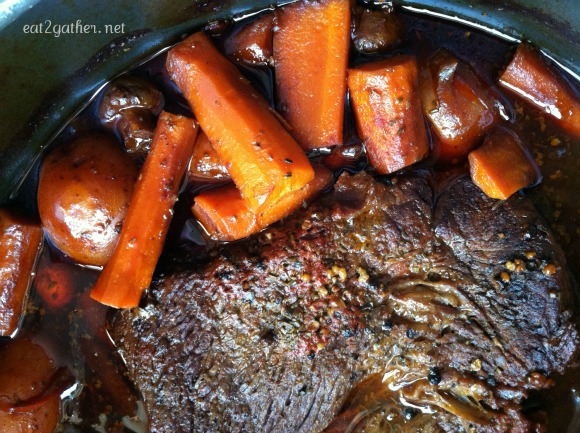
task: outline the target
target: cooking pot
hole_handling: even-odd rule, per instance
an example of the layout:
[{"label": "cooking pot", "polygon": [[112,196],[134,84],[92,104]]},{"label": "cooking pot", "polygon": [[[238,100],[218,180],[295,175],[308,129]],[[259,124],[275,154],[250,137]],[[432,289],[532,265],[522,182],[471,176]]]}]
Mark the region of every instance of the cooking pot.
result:
[{"label": "cooking pot", "polygon": [[[176,0],[169,2],[149,0],[119,0],[107,3],[83,0],[0,0],[0,70],[3,78],[0,82],[0,204],[8,200],[35,163],[42,150],[69,120],[87,104],[95,93],[112,78],[150,57],[208,21],[229,17],[241,17],[291,0]],[[466,22],[512,40],[527,39],[541,47],[545,53],[574,75],[580,75],[580,10],[574,0],[419,0],[400,0],[393,3],[411,11],[439,15],[455,20]]]},{"label": "cooking pot", "polygon": [[[95,92],[114,76],[147,58],[207,21],[233,16],[237,18],[290,0],[177,0],[161,2],[157,0],[117,0],[113,2],[97,2],[89,0],[4,0],[0,5],[0,130],[0,204],[8,200],[42,150],[65,123],[87,103]],[[394,4],[416,11],[441,15],[464,21],[513,39],[529,39],[573,74],[580,74],[580,10],[576,0],[397,0]]]}]

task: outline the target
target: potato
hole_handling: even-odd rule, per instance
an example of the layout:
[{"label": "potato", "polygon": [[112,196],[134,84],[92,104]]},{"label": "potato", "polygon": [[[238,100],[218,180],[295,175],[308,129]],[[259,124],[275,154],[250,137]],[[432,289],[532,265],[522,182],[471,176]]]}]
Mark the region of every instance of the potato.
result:
[{"label": "potato", "polygon": [[42,347],[27,339],[10,340],[6,345],[0,345],[0,406],[5,407],[19,407],[13,411],[0,411],[0,433],[20,433],[24,432],[53,433],[60,418],[60,402],[59,393],[51,393],[45,397],[36,400],[50,384],[52,377],[56,370],[51,360]]},{"label": "potato", "polygon": [[24,401],[31,399],[41,393],[48,384],[51,377],[55,371],[52,361],[42,347],[26,338],[10,340],[4,345],[0,345],[0,405],[5,407],[16,405]]},{"label": "potato", "polygon": [[132,158],[121,150],[115,139],[107,135],[95,134],[81,137],[67,145],[56,148],[44,160],[40,174],[38,196],[38,206],[40,215],[46,234],[58,249],[75,260],[83,264],[102,266],[107,262],[117,243],[124,216],[127,210],[138,174],[138,168]]},{"label": "potato", "polygon": [[58,395],[53,395],[48,398],[37,405],[32,406],[29,411],[7,412],[0,412],[0,433],[24,433],[28,432],[41,433],[53,433],[55,430],[60,419],[60,399]]}]

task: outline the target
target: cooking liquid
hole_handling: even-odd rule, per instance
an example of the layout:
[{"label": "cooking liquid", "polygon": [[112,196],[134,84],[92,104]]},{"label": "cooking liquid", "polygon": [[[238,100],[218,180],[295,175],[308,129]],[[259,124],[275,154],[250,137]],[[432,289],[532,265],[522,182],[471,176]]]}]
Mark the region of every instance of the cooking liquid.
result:
[{"label": "cooking liquid", "polygon": [[[122,361],[116,353],[104,330],[107,309],[88,297],[88,293],[98,275],[98,271],[70,263],[47,242],[40,259],[41,262],[67,262],[79,293],[66,311],[52,312],[43,307],[41,298],[33,290],[29,301],[28,313],[19,332],[43,344],[58,366],[67,366],[79,382],[67,391],[63,404],[65,432],[114,432],[145,431],[143,407],[138,394],[126,374]],[[544,179],[540,185],[526,192],[534,201],[551,225],[566,254],[572,272],[577,275],[580,268],[580,238],[578,234],[576,195],[580,188],[580,179],[578,175],[580,143],[556,128],[544,116],[520,103],[512,104],[502,96],[507,118],[516,122],[510,126],[524,137],[538,160]],[[414,53],[425,59],[442,46],[469,64],[485,82],[493,86],[499,71],[509,60],[514,45],[473,29],[439,19],[399,11],[406,28],[405,43],[389,53]],[[347,399],[341,415],[347,422],[342,431],[392,432],[391,422],[403,423],[396,431],[406,431],[405,426],[416,429],[421,423],[421,417],[429,417],[429,410],[416,411],[410,403],[398,401],[393,403],[396,394],[388,390],[378,376],[369,378],[357,385]],[[552,389],[534,394],[526,403],[530,416],[537,416],[542,411],[548,414],[548,432],[580,432],[580,367],[570,367],[564,376],[555,375],[556,384]],[[173,256],[188,254],[202,254],[206,247],[206,241],[193,220],[189,211],[193,195],[216,184],[191,180],[182,190],[160,268]],[[166,51],[131,72],[149,78],[157,84],[166,97],[166,111],[190,115],[188,105],[171,82],[165,69]],[[351,146],[334,152],[335,160],[351,172],[364,168],[365,160],[354,126],[353,116],[347,104],[345,119],[344,143]],[[71,122],[55,143],[67,141],[77,134],[101,128],[97,112],[99,96],[83,113]],[[253,68],[243,67],[242,71],[271,102],[275,101],[272,71],[266,67]],[[36,215],[35,199],[38,165],[23,185],[14,204]],[[353,55],[349,62],[353,65],[373,60],[381,55]],[[419,164],[437,170],[430,159]],[[401,402],[412,409],[401,413]]]}]

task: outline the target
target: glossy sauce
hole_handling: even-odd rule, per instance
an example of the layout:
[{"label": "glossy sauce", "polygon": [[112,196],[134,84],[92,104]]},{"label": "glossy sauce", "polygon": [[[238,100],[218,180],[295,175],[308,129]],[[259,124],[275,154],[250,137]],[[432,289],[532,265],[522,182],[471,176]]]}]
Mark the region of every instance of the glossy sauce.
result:
[{"label": "glossy sauce", "polygon": [[[104,432],[144,431],[143,414],[138,394],[125,375],[123,364],[104,331],[107,309],[88,297],[88,292],[98,276],[98,271],[71,263],[47,243],[40,258],[40,263],[64,263],[75,282],[77,295],[66,311],[51,311],[44,306],[40,297],[33,291],[29,301],[28,313],[19,333],[41,343],[53,358],[56,365],[68,367],[77,379],[77,384],[69,388],[63,403],[65,432],[97,431]],[[572,273],[577,276],[580,269],[580,238],[578,231],[577,193],[580,189],[578,170],[580,164],[579,143],[556,128],[542,114],[519,103],[512,104],[495,86],[498,72],[509,60],[514,45],[478,31],[436,19],[400,11],[406,32],[403,44],[387,53],[415,53],[421,58],[426,58],[442,47],[470,64],[482,80],[495,90],[505,108],[504,116],[529,145],[545,177],[540,185],[527,191],[551,225],[566,254]],[[580,367],[571,367],[563,377],[556,376],[556,386],[550,390],[533,395],[526,404],[531,417],[544,410],[548,415],[550,432],[577,431],[580,415]],[[389,406],[390,397],[388,389],[380,385],[383,378],[371,378],[355,387],[343,409],[348,416],[348,431],[357,431],[357,424],[364,418],[372,418],[365,431],[385,431],[385,426],[397,416]],[[183,187],[169,235],[165,257],[203,253],[206,241],[189,214],[193,195],[215,183],[190,182]],[[186,102],[170,81],[164,67],[166,51],[131,72],[152,80],[165,95],[165,110],[181,114],[190,113]],[[349,145],[322,157],[341,170],[359,171],[366,163],[354,126],[352,112],[348,109],[345,116],[344,144]],[[97,109],[101,97],[97,98],[78,118],[73,120],[53,145],[68,141],[77,134],[102,128]],[[243,72],[272,104],[275,99],[272,70],[264,66],[255,68],[241,67]],[[35,196],[38,165],[22,187],[14,205],[36,215]],[[429,415],[428,407],[422,414],[410,405],[403,422],[408,428],[419,428],[421,417]],[[352,54],[350,64],[355,65],[384,56]],[[431,159],[419,163],[437,171]],[[577,89],[579,84],[569,81]]]}]

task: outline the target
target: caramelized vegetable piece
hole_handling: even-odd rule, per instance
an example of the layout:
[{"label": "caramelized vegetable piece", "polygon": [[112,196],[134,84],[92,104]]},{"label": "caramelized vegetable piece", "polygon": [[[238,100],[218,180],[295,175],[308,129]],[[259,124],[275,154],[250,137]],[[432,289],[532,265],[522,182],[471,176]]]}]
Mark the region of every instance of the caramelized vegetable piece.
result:
[{"label": "caramelized vegetable piece", "polygon": [[316,2],[302,1],[282,7],[277,12],[277,29],[274,33],[273,45],[279,110],[293,129],[293,134],[305,149],[313,149],[341,143],[346,89],[346,73],[348,58],[350,23],[350,0],[322,0]]},{"label": "caramelized vegetable piece", "polygon": [[6,412],[0,411],[0,433],[53,433],[55,430],[60,419],[60,400],[59,395],[52,395],[40,403],[35,405],[28,410],[24,411],[14,411]]},{"label": "caramelized vegetable piece", "polygon": [[361,6],[357,6],[355,10],[354,25],[352,38],[356,50],[362,53],[376,53],[383,52],[401,43],[404,29],[402,22],[396,13],[389,10],[370,10]]},{"label": "caramelized vegetable piece", "polygon": [[360,143],[338,146],[332,149],[331,153],[322,157],[321,160],[325,166],[333,170],[337,170],[343,168],[349,168],[357,171],[366,165],[366,154],[364,148],[364,146]]},{"label": "caramelized vegetable piece", "polygon": [[272,37],[274,21],[275,16],[273,12],[269,12],[245,25],[240,29],[228,37],[225,42],[225,52],[227,56],[232,58],[239,62],[251,65],[265,65],[271,63],[272,53]]},{"label": "caramelized vegetable piece", "polygon": [[331,184],[333,178],[331,173],[327,168],[320,166],[316,166],[314,179],[301,189],[288,194],[280,198],[281,199],[272,206],[264,209],[258,214],[258,219],[259,225],[263,228],[276,222],[284,218],[302,206],[305,201],[309,201],[317,194]]},{"label": "caramelized vegetable piece", "polygon": [[65,307],[73,300],[75,293],[75,287],[71,275],[71,271],[69,266],[63,263],[47,263],[37,269],[34,285],[38,294],[40,295],[46,308],[57,310]]},{"label": "caramelized vegetable piece", "polygon": [[527,44],[523,43],[518,46],[514,57],[499,78],[499,84],[513,92],[553,118],[558,125],[575,136],[580,138],[580,100],[577,94],[555,73],[549,67],[535,49]]},{"label": "caramelized vegetable piece", "polygon": [[213,180],[221,180],[229,178],[229,174],[226,167],[223,163],[216,151],[212,147],[206,135],[203,131],[200,131],[195,142],[193,153],[190,163],[188,172],[190,178],[194,179]]},{"label": "caramelized vegetable piece", "polygon": [[254,213],[247,205],[240,193],[232,184],[206,191],[195,197],[195,203],[192,209],[194,214],[206,230],[210,237],[217,240],[226,241],[234,241],[248,236],[255,233],[279,220],[284,218],[296,210],[306,201],[310,200],[319,192],[331,184],[332,178],[331,171],[321,166],[315,166],[315,178],[300,190],[291,192],[283,197],[277,202],[259,214]]},{"label": "caramelized vegetable piece", "polygon": [[53,433],[60,418],[60,401],[59,396],[61,389],[55,388],[51,394],[44,395],[46,390],[50,388],[51,383],[57,372],[50,359],[42,348],[28,339],[17,339],[11,341],[0,349],[0,431],[4,433],[42,432]]},{"label": "caramelized vegetable piece", "polygon": [[363,65],[349,71],[348,84],[359,134],[365,143],[370,164],[381,174],[391,173],[417,162],[427,155],[429,146],[420,104],[417,80],[418,69],[415,58],[408,55],[401,55],[384,60]]},{"label": "caramelized vegetable piece", "polygon": [[113,251],[118,240],[120,228],[128,208],[138,174],[138,169],[133,159],[120,148],[115,139],[107,135],[95,134],[82,137],[69,144],[54,149],[44,160],[40,174],[38,194],[38,207],[42,223],[48,236],[59,250],[80,263],[101,266],[107,262]]},{"label": "caramelized vegetable piece", "polygon": [[259,231],[261,229],[258,223],[256,214],[248,206],[246,202],[241,195],[240,191],[233,184],[229,184],[222,187],[205,191],[195,197],[195,201],[192,210],[194,215],[202,225],[209,236],[213,239],[221,241],[232,241],[241,239]]},{"label": "caramelized vegetable piece", "polygon": [[169,51],[167,66],[172,78],[183,92],[200,124],[220,158],[227,166],[231,177],[251,209],[255,211],[269,206],[282,196],[306,185],[314,176],[312,166],[300,147],[278,121],[264,100],[242,76],[235,66],[219,53],[207,36],[202,33],[196,33]]},{"label": "caramelized vegetable piece", "polygon": [[0,406],[5,407],[16,406],[31,399],[41,393],[48,384],[55,371],[53,364],[43,348],[26,338],[17,338],[0,347]]},{"label": "caramelized vegetable piece", "polygon": [[4,209],[0,209],[0,336],[10,336],[16,331],[23,308],[26,296],[32,277],[32,272],[39,250],[42,239],[42,230],[38,224],[34,224]]},{"label": "caramelized vegetable piece", "polygon": [[448,52],[444,50],[440,50],[421,71],[421,95],[423,110],[428,119],[437,137],[439,159],[445,162],[460,162],[476,145],[488,128],[500,119],[498,109],[499,103],[466,64],[462,63]]},{"label": "caramelized vegetable piece", "polygon": [[181,180],[184,174],[191,155],[198,130],[197,121],[184,117],[161,112],[150,152],[145,161],[121,231],[119,242],[110,260],[104,268],[91,292],[92,298],[107,305],[118,308],[131,308],[137,306],[142,293],[149,285],[164,243]]},{"label": "caramelized vegetable piece", "polygon": [[150,147],[155,125],[155,118],[160,112],[164,104],[163,94],[147,79],[129,75],[123,75],[110,83],[102,96],[99,106],[99,115],[106,126],[113,130],[117,129],[123,139],[126,149],[130,152],[147,152]]},{"label": "caramelized vegetable piece", "polygon": [[155,116],[149,111],[138,109],[125,110],[117,122],[117,129],[123,140],[125,149],[131,153],[148,153],[154,133],[155,123]]},{"label": "caramelized vegetable piece", "polygon": [[539,181],[541,177],[540,171],[532,156],[516,136],[512,133],[499,128],[486,138],[483,145],[469,154],[470,171],[473,182],[481,188],[485,194],[492,198],[499,199],[506,199],[519,190]]}]

